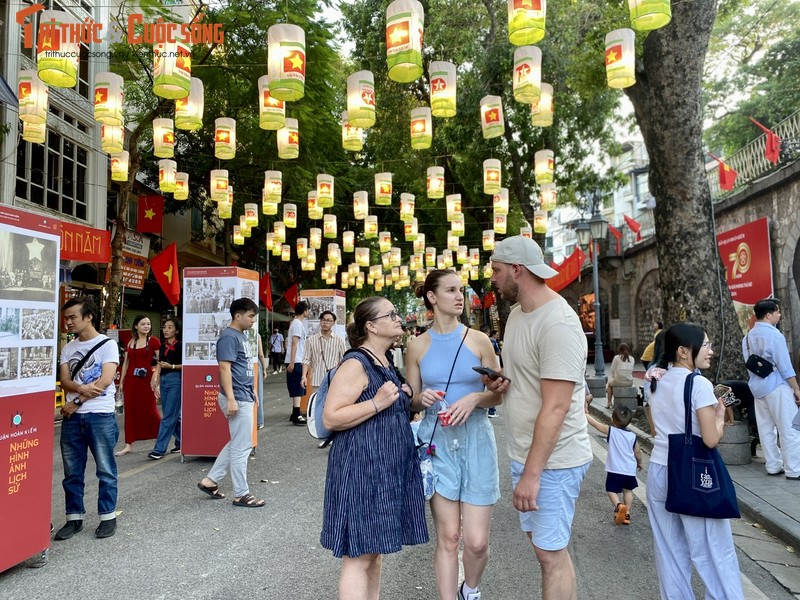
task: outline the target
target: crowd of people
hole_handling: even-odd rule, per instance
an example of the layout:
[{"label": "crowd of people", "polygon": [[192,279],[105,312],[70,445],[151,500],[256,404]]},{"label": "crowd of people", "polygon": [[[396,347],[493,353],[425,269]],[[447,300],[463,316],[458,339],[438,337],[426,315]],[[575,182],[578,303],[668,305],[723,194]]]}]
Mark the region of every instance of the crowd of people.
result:
[{"label": "crowd of people", "polygon": [[23,309],[22,313],[21,340],[46,339],[52,339],[54,336],[55,320],[55,311],[50,309]]}]

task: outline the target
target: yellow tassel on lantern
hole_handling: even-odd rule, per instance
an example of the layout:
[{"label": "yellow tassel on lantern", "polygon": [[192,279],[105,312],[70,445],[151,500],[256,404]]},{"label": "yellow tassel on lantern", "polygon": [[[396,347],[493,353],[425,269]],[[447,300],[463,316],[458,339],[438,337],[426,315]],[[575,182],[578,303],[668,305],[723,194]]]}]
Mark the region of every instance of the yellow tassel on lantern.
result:
[{"label": "yellow tassel on lantern", "polygon": [[152,90],[155,95],[169,99],[185,98],[189,95],[191,87],[191,52],[187,44],[180,41],[159,43],[154,45],[153,86]]},{"label": "yellow tassel on lantern", "polygon": [[499,193],[502,185],[501,178],[501,164],[499,160],[495,159],[486,159],[483,163],[483,189],[485,194],[495,194]]},{"label": "yellow tassel on lantern", "polygon": [[432,115],[436,117],[443,117],[447,118],[455,116],[457,112],[456,96],[457,82],[456,66],[453,63],[445,61],[433,61],[429,64],[430,98]]},{"label": "yellow tassel on lantern", "polygon": [[270,94],[277,99],[287,101],[297,101],[304,97],[306,54],[305,33],[299,26],[287,24],[272,25],[268,30],[268,74]]},{"label": "yellow tassel on lantern", "polygon": [[539,150],[534,155],[534,174],[536,183],[540,184],[552,183],[554,178],[554,152],[551,150]]},{"label": "yellow tassel on lantern", "polygon": [[32,70],[20,70],[18,78],[18,92],[19,118],[26,123],[37,124],[43,124],[46,122],[48,109],[48,90],[47,86],[39,77],[36,71]]},{"label": "yellow tassel on lantern", "polygon": [[128,180],[129,156],[129,151],[124,151],[110,156],[111,170],[111,180],[125,182]]},{"label": "yellow tassel on lantern", "polygon": [[427,107],[420,107],[412,109],[410,117],[410,127],[411,145],[412,149],[427,149],[431,147],[432,141],[432,126],[431,109]]},{"label": "yellow tassel on lantern", "polygon": [[78,80],[78,71],[80,51],[80,36],[74,35],[74,31],[82,25],[81,21],[67,12],[54,10],[44,10],[39,17],[39,26],[37,34],[37,69],[39,78],[45,83],[54,87],[69,88],[74,88]]},{"label": "yellow tassel on lantern", "polygon": [[392,173],[379,173],[374,176],[375,184],[375,205],[391,205],[392,195]]},{"label": "yellow tassel on lantern", "polygon": [[334,177],[328,174],[317,174],[317,195],[318,205],[322,208],[330,208],[334,206]]},{"label": "yellow tassel on lantern", "polygon": [[541,68],[542,54],[540,49],[535,46],[526,45],[516,49],[514,54],[513,79],[513,93],[515,101],[527,104],[536,103],[541,95]]},{"label": "yellow tassel on lantern", "polygon": [[122,126],[101,125],[101,149],[108,154],[115,154],[123,151],[124,145],[124,127]]},{"label": "yellow tassel on lantern", "polygon": [[268,75],[259,78],[258,82],[259,94],[259,128],[266,130],[279,130],[285,126],[285,108],[284,101],[270,96]]},{"label": "yellow tassel on lantern", "polygon": [[630,19],[633,29],[640,31],[651,31],[662,27],[668,24],[671,20],[671,9],[670,0],[628,0],[629,6]]},{"label": "yellow tassel on lantern", "polygon": [[444,197],[444,167],[434,167],[427,168],[427,178],[426,185],[428,198],[433,199],[439,199]]},{"label": "yellow tassel on lantern", "polygon": [[191,77],[190,90],[188,97],[182,98],[175,99],[175,128],[188,131],[195,131],[201,129],[203,125],[204,103],[204,87],[202,82],[199,78]]},{"label": "yellow tassel on lantern", "polygon": [[348,111],[343,111],[341,116],[342,138],[342,145],[345,150],[357,152],[363,150],[363,128],[352,125],[349,120],[349,115]]},{"label": "yellow tassel on lantern", "polygon": [[423,74],[422,61],[422,50],[424,19],[424,10],[422,4],[416,0],[394,0],[386,9],[386,33],[385,37],[387,52],[388,75],[391,80],[401,83],[409,83],[419,78]]},{"label": "yellow tassel on lantern", "polygon": [[175,190],[172,197],[176,200],[187,200],[189,196],[189,175],[184,172],[177,172],[175,179]]},{"label": "yellow tassel on lantern", "polygon": [[350,125],[366,129],[371,127],[375,124],[376,104],[375,98],[374,79],[372,72],[364,70],[351,74],[347,79],[347,112]]},{"label": "yellow tassel on lantern", "polygon": [[286,203],[283,207],[283,220],[287,228],[297,228],[297,206],[292,203]]},{"label": "yellow tassel on lantern", "polygon": [[541,127],[550,127],[553,123],[553,113],[554,109],[553,98],[553,89],[552,85],[545,83],[541,83],[541,95],[538,101],[531,104],[531,125]]},{"label": "yellow tassel on lantern", "polygon": [[546,0],[508,0],[509,41],[516,46],[538,43],[545,36],[546,4]]},{"label": "yellow tassel on lantern", "polygon": [[509,211],[509,193],[507,188],[501,188],[498,193],[493,196],[493,208],[495,213],[498,214],[508,215]]},{"label": "yellow tassel on lantern", "polygon": [[[28,142],[45,145],[46,139],[46,133],[47,131],[45,123],[38,124],[27,122],[23,122],[23,126],[22,139]],[[127,163],[126,161],[125,178],[123,181],[127,180]],[[113,178],[113,169],[112,171],[112,180]]]},{"label": "yellow tassel on lantern", "polygon": [[504,132],[504,118],[501,97],[488,95],[482,98],[480,102],[481,122],[482,132],[484,139],[489,139],[502,136]]},{"label": "yellow tassel on lantern", "polygon": [[163,192],[170,193],[175,191],[175,178],[177,170],[177,163],[173,160],[163,159],[159,161],[159,189]]},{"label": "yellow tassel on lantern", "polygon": [[226,160],[234,158],[236,151],[236,122],[233,118],[222,117],[215,120],[215,157],[219,159]]},{"label": "yellow tassel on lantern", "polygon": [[608,84],[611,88],[626,88],[635,84],[635,33],[630,29],[624,28],[615,30],[606,35],[605,62]]},{"label": "yellow tassel on lantern", "polygon": [[286,124],[284,128],[277,131],[277,146],[279,159],[296,159],[299,155],[299,144],[300,146],[298,123],[297,119],[291,118],[286,118]]},{"label": "yellow tassel on lantern", "polygon": [[222,202],[227,200],[229,187],[229,178],[227,170],[212,170],[210,176],[210,195],[213,202]]},{"label": "yellow tassel on lantern", "polygon": [[368,193],[365,191],[358,191],[354,193],[353,200],[353,204],[354,218],[358,220],[362,220],[366,218],[368,214]]},{"label": "yellow tassel on lantern", "polygon": [[175,144],[173,120],[168,118],[157,118],[152,121],[153,131],[153,136],[154,156],[161,158],[172,158],[174,155],[174,148]]}]

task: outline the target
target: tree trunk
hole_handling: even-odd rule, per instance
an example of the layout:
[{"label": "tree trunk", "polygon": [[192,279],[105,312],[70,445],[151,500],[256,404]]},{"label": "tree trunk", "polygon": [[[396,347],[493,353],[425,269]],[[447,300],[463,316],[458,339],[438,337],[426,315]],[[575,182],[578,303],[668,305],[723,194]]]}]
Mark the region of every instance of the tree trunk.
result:
[{"label": "tree trunk", "polygon": [[649,188],[657,203],[654,211],[663,317],[666,325],[680,321],[692,321],[704,326],[717,351],[710,375],[715,380],[734,378],[743,374],[740,331],[725,277],[725,271],[717,250],[712,201],[706,177],[702,139],[703,113],[701,104],[703,64],[716,14],[716,0],[697,0],[693,2],[679,2],[672,5],[673,17],[670,25],[650,33],[645,41],[642,61],[637,66],[637,84],[625,90],[633,105],[649,156]]}]

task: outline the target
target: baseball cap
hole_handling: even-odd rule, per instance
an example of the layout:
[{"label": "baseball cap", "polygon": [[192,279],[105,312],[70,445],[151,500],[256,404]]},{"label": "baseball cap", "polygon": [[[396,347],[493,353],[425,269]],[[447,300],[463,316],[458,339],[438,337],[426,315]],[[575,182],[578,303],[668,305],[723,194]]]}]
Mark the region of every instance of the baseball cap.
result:
[{"label": "baseball cap", "polygon": [[491,261],[509,264],[519,264],[524,266],[533,274],[544,279],[549,279],[559,273],[545,263],[540,246],[532,239],[521,236],[511,236],[497,243],[494,251],[490,258]]}]

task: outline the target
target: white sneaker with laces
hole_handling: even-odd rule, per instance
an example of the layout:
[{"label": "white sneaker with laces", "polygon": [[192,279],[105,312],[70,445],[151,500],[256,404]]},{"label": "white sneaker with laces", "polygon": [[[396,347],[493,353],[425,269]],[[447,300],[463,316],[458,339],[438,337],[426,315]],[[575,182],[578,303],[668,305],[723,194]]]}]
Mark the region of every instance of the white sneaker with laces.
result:
[{"label": "white sneaker with laces", "polygon": [[465,596],[463,593],[463,589],[465,584],[463,581],[459,588],[457,600],[481,600],[481,595],[480,591],[476,591],[471,593],[469,593]]}]

